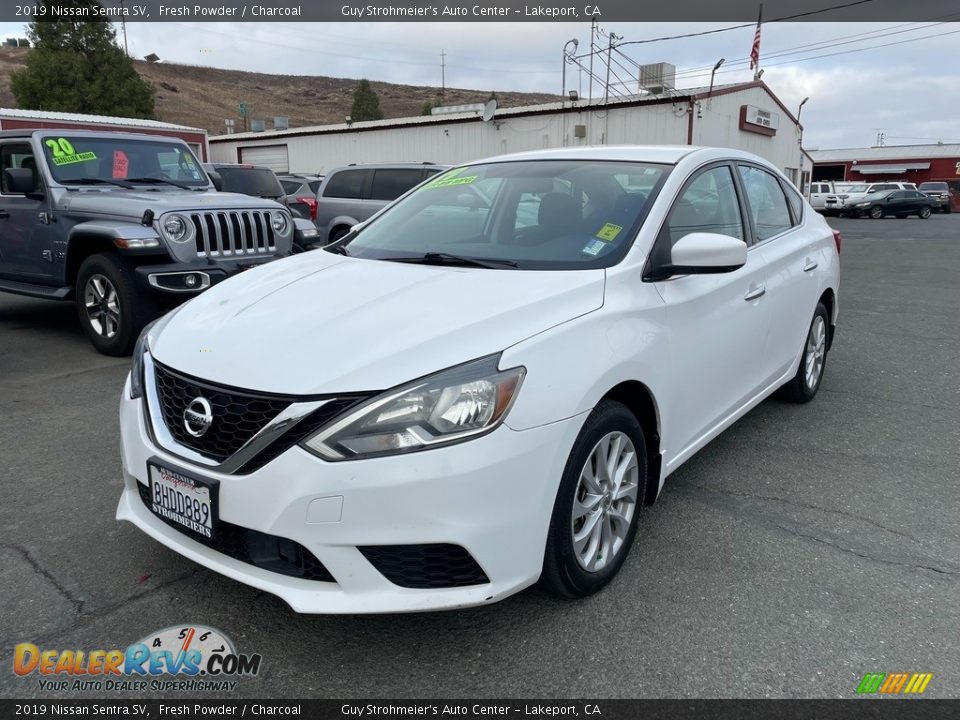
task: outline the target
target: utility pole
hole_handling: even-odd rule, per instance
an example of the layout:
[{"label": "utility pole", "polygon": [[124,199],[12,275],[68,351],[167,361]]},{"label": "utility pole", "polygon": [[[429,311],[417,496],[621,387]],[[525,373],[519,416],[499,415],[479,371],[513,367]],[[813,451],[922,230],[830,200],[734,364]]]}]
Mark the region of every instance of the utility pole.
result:
[{"label": "utility pole", "polygon": [[[121,14],[121,22],[122,30],[124,41],[124,47],[125,53],[129,58],[129,53],[127,35],[125,18],[125,14]],[[123,13],[123,0],[120,0],[121,13]]]},{"label": "utility pole", "polygon": [[446,54],[444,49],[442,48],[440,56],[441,56],[441,79],[442,83],[441,88],[441,104],[444,100],[445,94],[445,58]]},{"label": "utility pole", "polygon": [[607,69],[605,85],[604,103],[606,104],[609,99],[610,76],[611,68],[611,59],[612,51],[615,41],[621,39],[612,32],[609,35]]},{"label": "utility pole", "polygon": [[591,20],[590,54],[589,71],[588,70],[590,87],[589,92],[589,99],[592,103],[592,95],[594,80],[593,68],[594,46],[594,42],[597,25],[596,17],[594,16]]}]

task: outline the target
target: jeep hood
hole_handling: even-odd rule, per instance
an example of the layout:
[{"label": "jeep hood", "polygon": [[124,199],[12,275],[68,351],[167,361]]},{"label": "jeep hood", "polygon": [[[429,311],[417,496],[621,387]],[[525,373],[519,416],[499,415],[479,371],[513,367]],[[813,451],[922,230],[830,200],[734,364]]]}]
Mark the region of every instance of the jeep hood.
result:
[{"label": "jeep hood", "polygon": [[68,191],[59,204],[59,210],[72,213],[131,217],[139,221],[146,210],[152,210],[156,216],[173,211],[185,211],[247,209],[274,209],[282,206],[273,201],[241,194],[220,192],[212,190],[202,191],[190,191],[163,188],[156,191],[114,188],[92,190]]},{"label": "jeep hood", "polygon": [[272,393],[302,395],[382,390],[475,358],[495,353],[558,324],[598,309],[603,304],[605,271],[601,269],[577,271],[527,271],[428,266],[352,258],[317,250],[266,264],[222,282],[178,309],[151,336],[151,351],[156,360],[183,373],[225,385]]}]

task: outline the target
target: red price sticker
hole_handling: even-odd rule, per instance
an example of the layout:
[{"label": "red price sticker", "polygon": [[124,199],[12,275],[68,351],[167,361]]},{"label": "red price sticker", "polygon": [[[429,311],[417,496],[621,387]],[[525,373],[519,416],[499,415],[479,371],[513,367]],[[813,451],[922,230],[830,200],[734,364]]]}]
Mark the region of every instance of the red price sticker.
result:
[{"label": "red price sticker", "polygon": [[127,177],[128,171],[128,159],[125,153],[119,150],[115,150],[113,153],[113,166],[112,177],[115,179],[122,179]]}]

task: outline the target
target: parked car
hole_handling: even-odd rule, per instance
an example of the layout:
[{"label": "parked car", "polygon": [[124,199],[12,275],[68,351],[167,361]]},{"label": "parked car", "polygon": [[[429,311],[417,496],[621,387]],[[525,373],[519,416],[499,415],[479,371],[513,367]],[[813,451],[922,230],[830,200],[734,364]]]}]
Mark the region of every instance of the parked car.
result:
[{"label": "parked car", "polygon": [[829,195],[833,194],[837,194],[832,182],[813,182],[809,185],[807,194],[809,202],[813,209],[823,213],[826,209],[826,200]]},{"label": "parked car", "polygon": [[177,139],[150,135],[51,129],[0,132],[0,291],[53,300],[76,300],[81,327],[97,350],[110,356],[129,353],[143,326],[162,310],[194,296],[236,272],[290,253],[294,225],[290,213],[271,201],[216,191],[187,144]]},{"label": "parked car", "polygon": [[277,175],[286,197],[288,207],[297,207],[301,212],[301,216],[316,223],[317,203],[316,197],[324,175],[314,174],[297,174],[283,173]]},{"label": "parked car", "polygon": [[835,195],[831,195],[826,198],[825,205],[826,210],[842,215],[846,214],[848,207],[874,193],[890,190],[917,190],[916,184],[897,181],[888,181],[879,183],[864,183],[850,186],[845,190]]},{"label": "parked car", "polygon": [[415,186],[449,167],[430,163],[387,163],[383,164],[351,165],[332,170],[325,177],[318,192],[316,222],[322,244],[334,242],[344,236],[352,226],[365,220]]},{"label": "parked car", "polygon": [[937,200],[917,190],[887,190],[871,194],[856,202],[846,207],[846,213],[855,217],[867,216],[876,219],[888,216],[905,217],[909,215],[916,215],[924,219],[929,218],[932,213],[940,205]]},{"label": "parked car", "polygon": [[918,189],[922,192],[934,198],[938,201],[938,208],[940,212],[947,213],[952,213],[951,202],[952,193],[946,181],[930,181],[921,183]]},{"label": "parked car", "polygon": [[[435,610],[495,602],[536,582],[566,598],[597,592],[616,575],[665,479],[712,439],[776,390],[795,403],[812,400],[820,387],[838,313],[840,239],[776,168],[758,157],[736,150],[681,147],[585,147],[529,152],[460,166],[419,186],[331,246],[233,278],[152,325],[141,337],[120,403],[123,490],[116,513],[158,541],[208,568],[281,597],[298,612],[357,613]],[[535,223],[520,222],[523,205],[536,206]]]}]

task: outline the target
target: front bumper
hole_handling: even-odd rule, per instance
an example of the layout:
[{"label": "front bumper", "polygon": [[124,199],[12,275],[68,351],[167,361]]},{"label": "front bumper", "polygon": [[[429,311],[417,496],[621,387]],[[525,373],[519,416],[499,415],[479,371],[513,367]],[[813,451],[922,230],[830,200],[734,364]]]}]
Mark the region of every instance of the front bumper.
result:
[{"label": "front bumper", "polygon": [[[189,263],[172,263],[139,265],[135,269],[135,277],[141,290],[160,299],[173,302],[181,302],[234,275],[256,266],[278,259],[282,255],[247,256],[234,260],[199,260]],[[195,285],[189,285],[186,279],[192,275],[196,280]]]},{"label": "front bumper", "polygon": [[[153,444],[147,432],[140,400],[129,399],[129,379],[120,407],[123,489],[115,517],[132,523],[165,546],[221,574],[283,598],[296,612],[317,613],[407,612],[456,608],[495,602],[534,583],[541,573],[546,536],[558,485],[569,452],[586,415],[519,432],[502,425],[487,436],[447,447],[408,455],[328,464],[296,446],[248,475],[223,475],[189,462]],[[245,528],[292,540],[306,548],[327,568],[334,582],[321,582],[288,576],[229,557],[169,526],[153,514],[142,501],[137,483],[145,484],[148,459],[186,470],[195,476],[219,479],[219,519]],[[393,584],[358,550],[358,546],[421,545],[437,543],[462,546],[480,566],[489,582],[463,587],[418,590]]]}]

